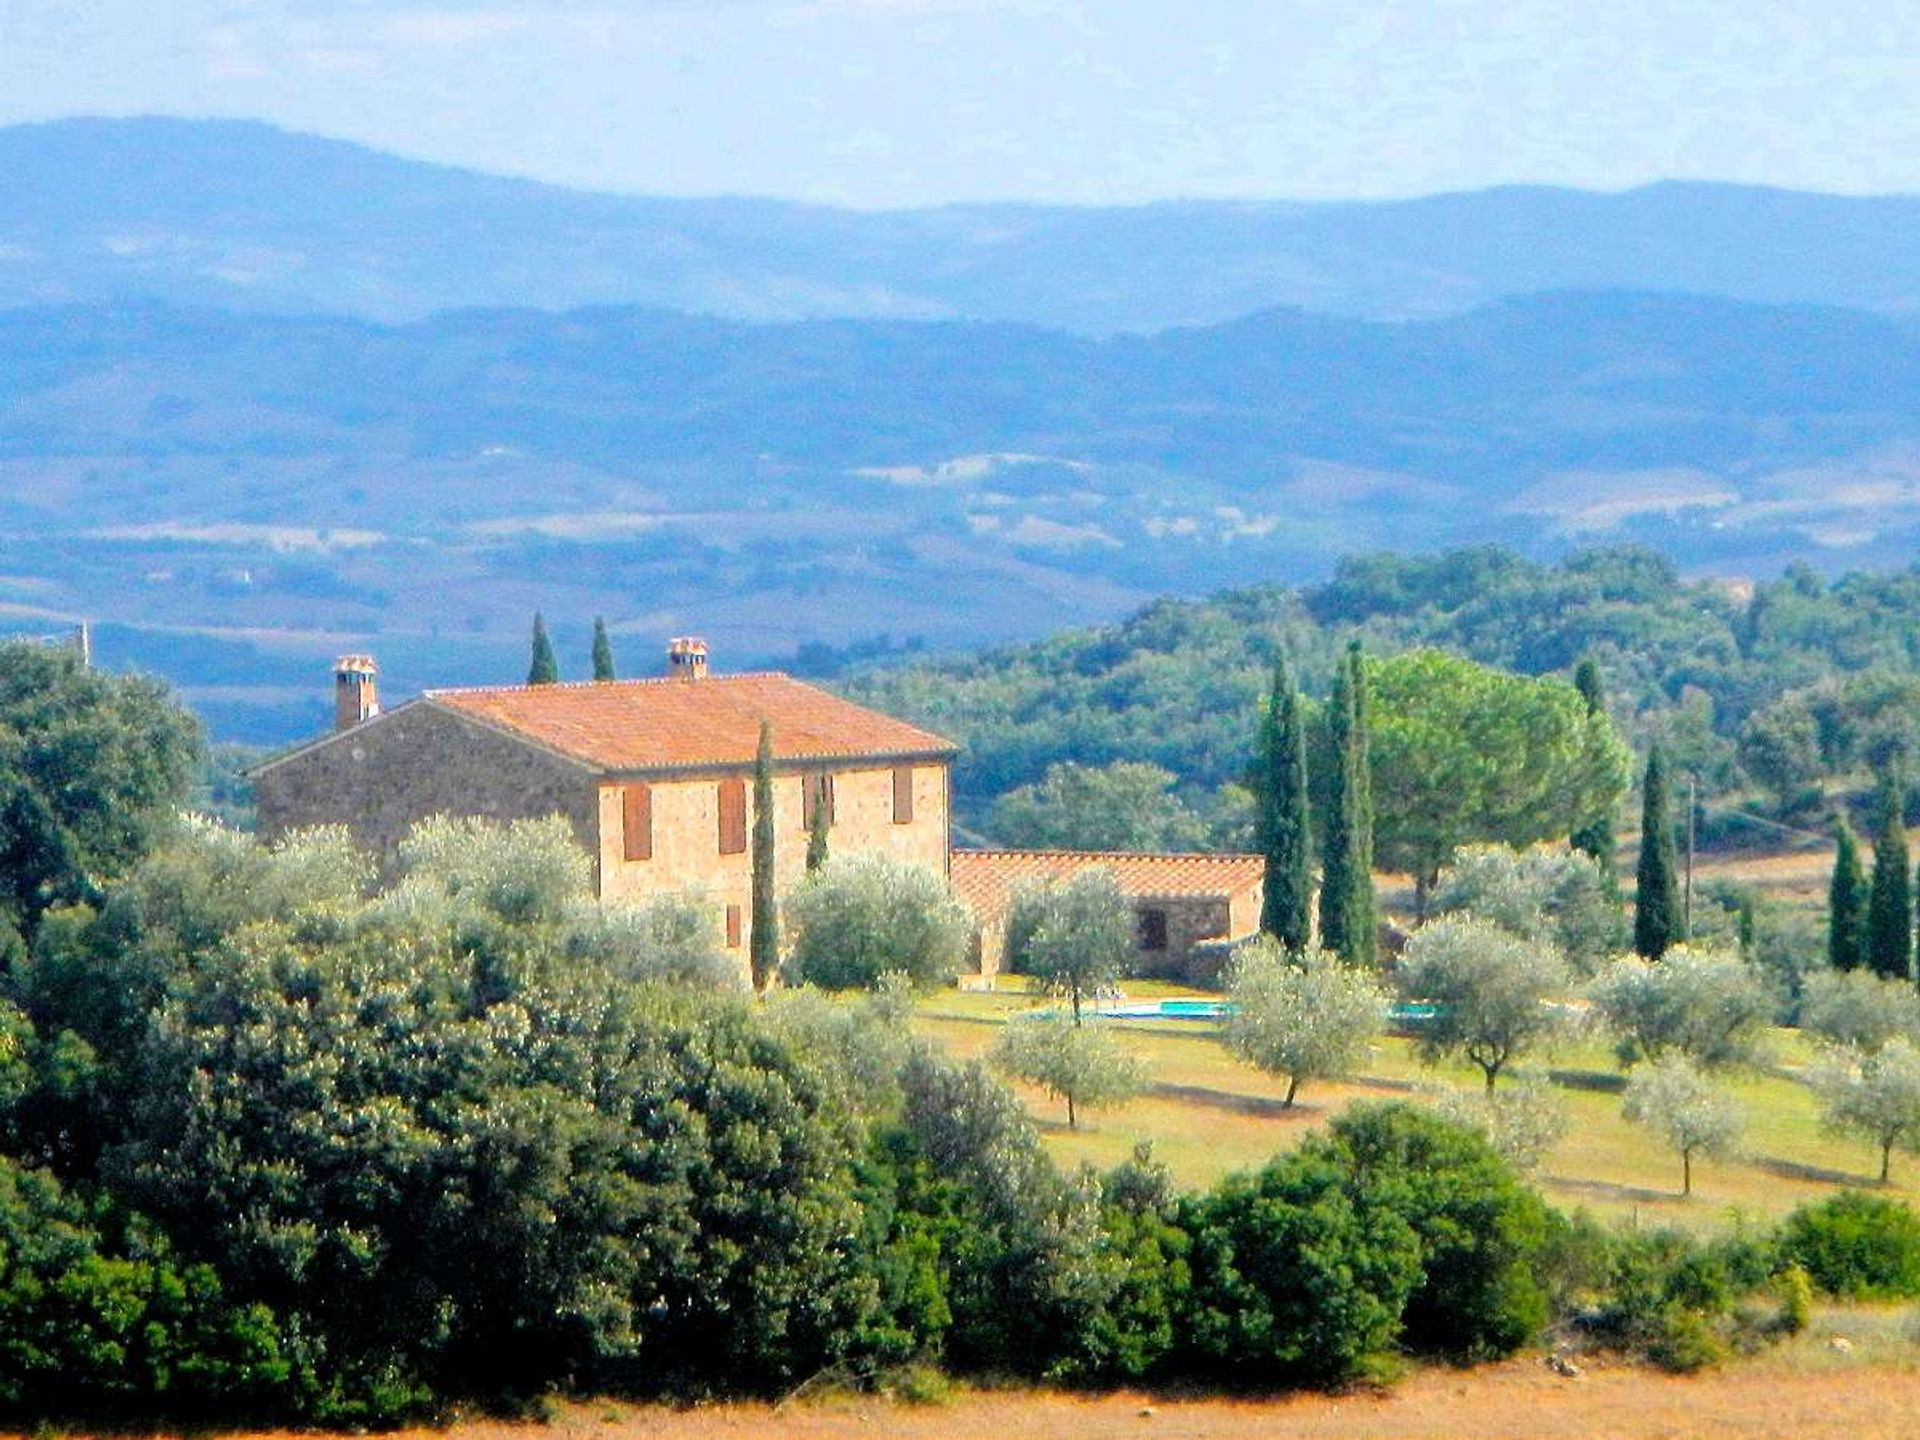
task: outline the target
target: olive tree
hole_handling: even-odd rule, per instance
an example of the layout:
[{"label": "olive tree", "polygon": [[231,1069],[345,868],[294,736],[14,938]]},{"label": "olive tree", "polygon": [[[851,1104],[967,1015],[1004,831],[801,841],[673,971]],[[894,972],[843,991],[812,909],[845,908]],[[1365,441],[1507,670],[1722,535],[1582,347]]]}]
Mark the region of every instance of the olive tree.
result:
[{"label": "olive tree", "polygon": [[1434,1107],[1443,1119],[1481,1134],[1491,1147],[1519,1171],[1536,1171],[1567,1132],[1571,1122],[1566,1104],[1547,1084],[1532,1079],[1496,1092],[1475,1093],[1451,1088],[1440,1096]]},{"label": "olive tree", "polygon": [[1431,914],[1465,913],[1487,920],[1530,940],[1555,944],[1577,970],[1589,974],[1624,944],[1624,914],[1599,860],[1563,844],[1542,843],[1519,850],[1507,845],[1479,845],[1462,848],[1439,879],[1430,902]]},{"label": "olive tree", "polygon": [[1512,1060],[1547,1042],[1565,1027],[1564,1012],[1554,1003],[1564,996],[1572,978],[1565,962],[1553,947],[1524,939],[1490,922],[1471,918],[1445,918],[1422,927],[1407,943],[1399,980],[1406,998],[1432,1005],[1434,1011],[1418,1032],[1418,1049],[1429,1064],[1457,1054],[1481,1069],[1489,1093]]},{"label": "olive tree", "polygon": [[1320,950],[1293,958],[1273,936],[1263,935],[1233,952],[1228,985],[1230,1009],[1222,1037],[1235,1056],[1288,1081],[1284,1104],[1291,1107],[1304,1080],[1342,1078],[1351,1074],[1385,1026],[1389,998],[1371,973],[1345,964],[1338,957]]},{"label": "olive tree", "polygon": [[1670,949],[1658,962],[1629,956],[1615,960],[1589,987],[1589,996],[1602,1021],[1618,1039],[1620,1057],[1627,1064],[1677,1053],[1708,1069],[1749,1061],[1772,1015],[1772,1000],[1751,966],[1730,952],[1681,946]]},{"label": "olive tree", "polygon": [[1889,1040],[1876,1053],[1837,1051],[1815,1072],[1815,1090],[1821,1097],[1826,1124],[1833,1130],[1866,1138],[1880,1148],[1880,1183],[1889,1182],[1891,1151],[1896,1147],[1920,1151],[1920,1049],[1903,1037]]},{"label": "olive tree", "polygon": [[1064,880],[1021,884],[1013,895],[1006,926],[1006,954],[1012,970],[1039,978],[1070,1000],[1075,1024],[1080,1023],[1082,1003],[1125,973],[1135,954],[1135,911],[1110,870],[1089,867]]},{"label": "olive tree", "polygon": [[1745,1127],[1745,1116],[1738,1104],[1715,1087],[1711,1080],[1685,1056],[1674,1052],[1640,1069],[1629,1082],[1623,1108],[1625,1118],[1655,1131],[1683,1160],[1683,1195],[1691,1196],[1691,1167],[1695,1153],[1723,1158],[1734,1153]]},{"label": "olive tree", "polygon": [[994,1048],[994,1063],[1010,1074],[1040,1086],[1065,1101],[1069,1128],[1077,1128],[1077,1109],[1119,1104],[1139,1093],[1147,1081],[1143,1065],[1119,1046],[1109,1031],[1101,1025],[1088,1026],[1062,1016],[1045,1013],[1019,1017],[1008,1022]]},{"label": "olive tree", "polygon": [[1877,1051],[1889,1042],[1902,1037],[1920,1044],[1920,996],[1910,984],[1864,971],[1828,971],[1811,975],[1805,983],[1800,1008],[1800,1028],[1830,1042],[1868,1052]]},{"label": "olive tree", "polygon": [[832,856],[797,885],[786,904],[785,916],[793,947],[787,966],[798,979],[828,989],[872,988],[886,974],[904,974],[915,986],[926,987],[950,981],[964,962],[974,929],[972,915],[937,872],[927,867],[876,852]]}]

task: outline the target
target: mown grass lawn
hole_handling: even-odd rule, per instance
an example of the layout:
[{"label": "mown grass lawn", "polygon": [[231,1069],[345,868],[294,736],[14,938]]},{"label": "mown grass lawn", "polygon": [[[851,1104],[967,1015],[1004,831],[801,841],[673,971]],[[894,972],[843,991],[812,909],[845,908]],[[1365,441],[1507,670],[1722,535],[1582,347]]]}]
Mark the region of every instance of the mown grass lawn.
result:
[{"label": "mown grass lawn", "polygon": [[[1535,1179],[1549,1198],[1565,1208],[1703,1228],[1731,1226],[1740,1216],[1771,1217],[1849,1186],[1872,1186],[1878,1171],[1878,1152],[1866,1143],[1825,1133],[1814,1094],[1793,1076],[1812,1058],[1812,1047],[1795,1031],[1772,1035],[1765,1069],[1729,1076],[1725,1082],[1745,1107],[1749,1124],[1740,1159],[1695,1159],[1693,1198],[1680,1197],[1680,1161],[1655,1136],[1621,1117],[1624,1077],[1604,1039],[1573,1041],[1522,1066],[1522,1073],[1546,1078],[1568,1107],[1572,1124]],[[1058,1161],[1107,1167],[1124,1159],[1145,1139],[1182,1185],[1199,1187],[1288,1149],[1354,1101],[1404,1098],[1425,1104],[1438,1087],[1480,1088],[1479,1072],[1467,1066],[1426,1067],[1406,1038],[1383,1038],[1362,1074],[1349,1083],[1307,1085],[1293,1110],[1283,1107],[1284,1084],[1235,1060],[1219,1042],[1214,1024],[1194,1021],[1128,1022],[1114,1025],[1149,1070],[1150,1089],[1126,1106],[1083,1114],[1078,1130],[1066,1128],[1064,1106],[1039,1090],[1018,1086]],[[940,992],[919,1002],[915,1028],[959,1057],[984,1054],[1007,1017],[1042,1002],[1017,979],[1003,979],[995,993]],[[1920,1203],[1920,1156],[1896,1154],[1889,1193]],[[1131,999],[1194,993],[1178,987],[1135,981],[1126,986]]]}]

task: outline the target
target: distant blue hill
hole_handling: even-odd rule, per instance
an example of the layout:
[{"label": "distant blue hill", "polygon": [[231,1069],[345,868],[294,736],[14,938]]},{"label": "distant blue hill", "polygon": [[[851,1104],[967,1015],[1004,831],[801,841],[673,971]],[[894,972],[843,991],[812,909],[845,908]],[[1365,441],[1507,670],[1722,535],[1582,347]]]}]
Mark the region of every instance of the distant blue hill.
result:
[{"label": "distant blue hill", "polygon": [[1118,615],[1155,595],[1326,576],[1340,554],[1500,541],[1537,555],[1625,539],[1655,544],[1689,569],[1753,576],[1802,560],[1830,569],[1909,563],[1920,546],[1920,320],[1844,309],[1629,292],[1560,292],[1411,323],[1273,310],[1215,325],[1100,339],[1026,324],[845,318],[773,325],[628,307],[459,310],[404,324],[132,302],[0,310],[0,630],[95,619],[104,656],[164,668],[226,734],[277,740],[323,723],[325,662],[342,649],[377,650],[392,690],[524,674],[527,619],[540,608],[578,660],[597,614],[649,670],[661,636],[705,632],[729,664],[878,637],[968,646]]},{"label": "distant blue hill", "polygon": [[868,213],[750,199],[668,200],[587,193],[394,158],[357,146],[240,121],[74,120],[0,130],[0,307],[139,298],[249,310],[332,313],[393,321],[460,307],[633,304],[757,321],[828,317],[1010,320],[1092,335],[1208,324],[1275,307],[1383,319],[1457,314],[1512,295],[1552,290],[1627,288],[1904,313],[1920,308],[1920,197],[1850,198],[1713,184],[1665,183],[1616,195],[1521,187],[1383,203],[1168,203],[1123,209],[980,205]]}]

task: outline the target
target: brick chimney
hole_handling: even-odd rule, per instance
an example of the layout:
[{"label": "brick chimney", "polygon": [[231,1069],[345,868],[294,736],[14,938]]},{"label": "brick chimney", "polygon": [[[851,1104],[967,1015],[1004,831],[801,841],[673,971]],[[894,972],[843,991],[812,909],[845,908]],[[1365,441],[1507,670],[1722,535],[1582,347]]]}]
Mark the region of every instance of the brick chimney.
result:
[{"label": "brick chimney", "polygon": [[704,680],[707,676],[709,658],[707,641],[697,637],[677,637],[670,640],[668,650],[668,673],[672,677],[688,681]]},{"label": "brick chimney", "polygon": [[335,663],[336,732],[344,732],[379,714],[377,684],[378,666],[371,656],[363,654],[341,656]]}]

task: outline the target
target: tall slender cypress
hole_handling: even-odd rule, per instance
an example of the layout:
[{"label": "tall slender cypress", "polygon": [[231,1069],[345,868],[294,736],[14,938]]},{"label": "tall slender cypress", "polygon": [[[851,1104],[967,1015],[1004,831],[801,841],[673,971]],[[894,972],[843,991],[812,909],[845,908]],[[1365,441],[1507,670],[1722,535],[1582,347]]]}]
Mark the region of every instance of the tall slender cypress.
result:
[{"label": "tall slender cypress", "polygon": [[[1616,886],[1615,855],[1617,844],[1611,810],[1602,810],[1574,828],[1568,840],[1572,848],[1586,854],[1595,860],[1610,891]],[[1591,657],[1584,657],[1576,667],[1573,684],[1583,699],[1589,721],[1603,721],[1606,716],[1606,701],[1601,673],[1597,662]]]},{"label": "tall slender cypress", "polygon": [[559,677],[556,657],[541,613],[536,612],[533,623],[530,663],[527,684],[539,685],[556,683]]},{"label": "tall slender cypress", "polygon": [[1836,826],[1835,860],[1829,891],[1828,957],[1832,967],[1842,972],[1863,968],[1868,958],[1868,885],[1861,865],[1857,840],[1843,817]]},{"label": "tall slender cypress", "polygon": [[1637,953],[1648,959],[1657,959],[1682,938],[1677,878],[1678,868],[1663,755],[1657,742],[1650,748],[1643,783],[1643,804],[1635,912],[1634,942]]},{"label": "tall slender cypress", "polygon": [[749,955],[752,984],[757,991],[767,989],[777,971],[779,951],[778,920],[775,886],[775,839],[773,785],[773,745],[770,724],[762,720],[753,778],[754,813],[750,847],[751,925]]},{"label": "tall slender cypress", "polygon": [[829,857],[830,842],[829,838],[830,820],[829,807],[824,793],[816,796],[809,831],[808,844],[805,859],[805,870],[811,874],[823,867]]},{"label": "tall slender cypress", "polygon": [[1909,854],[1904,819],[1905,785],[1897,767],[1889,766],[1880,774],[1879,825],[1874,844],[1874,860],[1867,920],[1867,962],[1872,971],[1884,977],[1906,981],[1912,977],[1913,935],[1913,910]]},{"label": "tall slender cypress", "polygon": [[591,659],[592,667],[592,676],[595,681],[611,681],[616,679],[615,661],[608,633],[603,618],[595,617]]},{"label": "tall slender cypress", "polygon": [[1367,738],[1367,709],[1364,668],[1358,643],[1353,644],[1337,670],[1326,710],[1335,771],[1329,778],[1329,813],[1326,819],[1320,910],[1321,945],[1355,964],[1372,964],[1377,957],[1376,906],[1372,881],[1372,809]]},{"label": "tall slender cypress", "polygon": [[1271,696],[1263,715],[1256,767],[1256,796],[1260,846],[1266,858],[1260,928],[1277,938],[1288,952],[1303,953],[1311,937],[1313,893],[1305,742],[1299,694],[1288,673],[1283,658],[1276,658]]},{"label": "tall slender cypress", "polygon": [[1353,712],[1347,760],[1349,775],[1346,788],[1352,804],[1354,844],[1350,882],[1353,888],[1349,926],[1349,948],[1345,953],[1349,962],[1370,966],[1377,965],[1379,908],[1373,880],[1374,859],[1375,809],[1372,791],[1370,749],[1372,702],[1361,644],[1357,639],[1349,643],[1348,654]]}]

